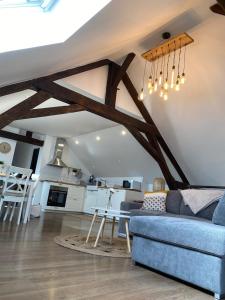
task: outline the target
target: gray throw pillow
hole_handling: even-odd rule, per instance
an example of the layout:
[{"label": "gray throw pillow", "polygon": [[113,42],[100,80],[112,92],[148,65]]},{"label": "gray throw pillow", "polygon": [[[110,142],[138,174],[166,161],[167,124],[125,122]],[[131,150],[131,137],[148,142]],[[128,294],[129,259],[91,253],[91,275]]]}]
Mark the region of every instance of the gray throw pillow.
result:
[{"label": "gray throw pillow", "polygon": [[212,220],[213,223],[219,225],[225,226],[225,194],[222,199],[219,202],[214,212]]}]

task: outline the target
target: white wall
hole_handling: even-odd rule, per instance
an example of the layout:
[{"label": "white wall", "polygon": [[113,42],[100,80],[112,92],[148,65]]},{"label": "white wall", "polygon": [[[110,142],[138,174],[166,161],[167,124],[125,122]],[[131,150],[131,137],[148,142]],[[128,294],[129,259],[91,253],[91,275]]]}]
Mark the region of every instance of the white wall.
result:
[{"label": "white wall", "polygon": [[[5,142],[9,143],[11,147],[11,149],[9,153],[3,154],[5,153],[0,153],[0,161],[2,161],[6,164],[12,164],[14,153],[16,145],[17,142],[13,140],[9,139],[1,138],[0,136],[0,143]],[[16,128],[15,128],[7,126],[4,129],[11,132],[17,133],[20,131]]]},{"label": "white wall", "polygon": [[[115,127],[95,132],[70,139],[70,144],[77,156],[91,172],[93,174],[97,177],[144,177],[144,187],[152,183],[154,177],[162,177],[162,174],[157,164],[142,147],[128,132],[125,136],[121,135],[121,132],[124,128],[120,125]],[[101,140],[96,142],[96,136],[100,136]],[[79,145],[74,144],[76,139],[79,141]]]}]

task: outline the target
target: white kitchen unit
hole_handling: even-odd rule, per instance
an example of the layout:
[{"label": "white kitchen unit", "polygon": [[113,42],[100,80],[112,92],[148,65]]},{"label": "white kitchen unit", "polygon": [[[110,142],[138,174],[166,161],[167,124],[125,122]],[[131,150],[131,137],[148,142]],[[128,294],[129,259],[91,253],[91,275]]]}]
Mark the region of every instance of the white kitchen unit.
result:
[{"label": "white kitchen unit", "polygon": [[[51,210],[68,211],[83,212],[84,201],[85,193],[85,187],[81,186],[63,183],[52,182],[50,181],[43,181],[42,185],[41,204],[41,208],[43,211],[47,209],[47,210]],[[67,192],[66,198],[65,207],[53,206],[49,206],[48,203],[48,199],[50,188],[51,186],[64,188]]]},{"label": "white kitchen unit", "polygon": [[[95,206],[105,208],[107,205],[109,199],[110,193],[110,188],[100,188],[89,186],[87,186],[86,194],[84,202],[84,212],[87,213],[93,213],[90,209],[90,208]],[[116,210],[120,210],[120,205],[122,201],[143,200],[144,197],[142,192],[132,190],[122,189],[114,189],[114,192],[111,199],[111,208]]]}]

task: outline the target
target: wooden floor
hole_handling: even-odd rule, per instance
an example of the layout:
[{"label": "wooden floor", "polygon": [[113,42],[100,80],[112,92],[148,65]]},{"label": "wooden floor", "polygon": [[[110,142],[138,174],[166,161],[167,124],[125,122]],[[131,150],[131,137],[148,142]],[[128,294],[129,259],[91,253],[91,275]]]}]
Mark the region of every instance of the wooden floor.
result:
[{"label": "wooden floor", "polygon": [[130,259],[123,259],[102,257],[85,254],[64,248],[54,243],[53,238],[57,235],[67,233],[76,232],[80,229],[87,230],[89,223],[89,219],[73,214],[47,213],[40,219],[34,219],[27,225],[22,225],[18,227],[14,224],[10,225],[8,222],[0,223],[0,300],[57,300],[94,299],[128,299],[171,300],[212,300],[213,297],[198,290],[166,277],[139,266],[133,266]]}]

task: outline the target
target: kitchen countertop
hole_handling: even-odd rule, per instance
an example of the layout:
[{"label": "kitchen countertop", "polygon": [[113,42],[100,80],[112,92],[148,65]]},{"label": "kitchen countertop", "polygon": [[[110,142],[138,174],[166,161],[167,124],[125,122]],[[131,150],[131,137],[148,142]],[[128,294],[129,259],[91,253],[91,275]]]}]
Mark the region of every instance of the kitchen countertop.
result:
[{"label": "kitchen countertop", "polygon": [[[95,188],[98,189],[112,189],[110,188],[117,190],[125,190],[129,191],[142,192],[142,191],[136,189],[132,189],[120,187],[111,187],[103,186],[99,186]],[[90,186],[87,186],[87,190],[88,188]],[[94,185],[93,187],[95,187]]]},{"label": "kitchen countertop", "polygon": [[82,187],[86,187],[86,185],[78,184],[70,182],[58,180],[50,179],[40,179],[41,182],[49,182],[56,183],[60,185],[62,184],[69,185],[77,186]]}]

